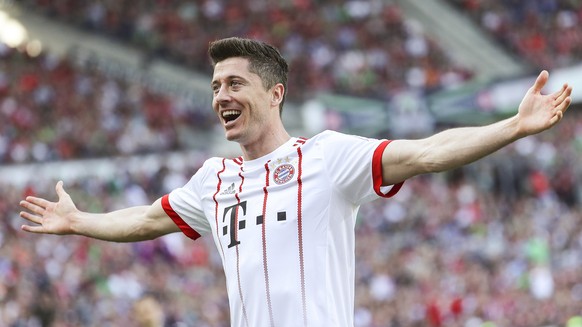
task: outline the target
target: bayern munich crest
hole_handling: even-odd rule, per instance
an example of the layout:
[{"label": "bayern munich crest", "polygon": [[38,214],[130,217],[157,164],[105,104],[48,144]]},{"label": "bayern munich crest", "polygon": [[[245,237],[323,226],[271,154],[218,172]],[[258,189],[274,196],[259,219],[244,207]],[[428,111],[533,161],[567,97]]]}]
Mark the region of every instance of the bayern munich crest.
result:
[{"label": "bayern munich crest", "polygon": [[293,165],[289,164],[282,164],[275,169],[273,173],[274,182],[280,185],[286,183],[292,179],[295,173],[295,169]]}]

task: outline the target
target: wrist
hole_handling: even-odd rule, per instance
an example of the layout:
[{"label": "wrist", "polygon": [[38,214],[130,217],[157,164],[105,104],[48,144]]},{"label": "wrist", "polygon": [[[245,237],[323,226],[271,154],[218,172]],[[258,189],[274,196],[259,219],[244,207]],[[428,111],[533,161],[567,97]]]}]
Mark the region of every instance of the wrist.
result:
[{"label": "wrist", "polygon": [[77,210],[77,211],[74,212],[70,214],[68,219],[70,223],[69,226],[69,230],[68,234],[81,235],[86,235],[86,232],[84,227],[84,223],[88,218],[88,214]]},{"label": "wrist", "polygon": [[511,133],[509,136],[511,142],[515,141],[521,138],[528,136],[530,134],[523,127],[521,123],[520,124],[520,119],[519,114],[517,114],[505,120],[507,124],[505,129]]}]

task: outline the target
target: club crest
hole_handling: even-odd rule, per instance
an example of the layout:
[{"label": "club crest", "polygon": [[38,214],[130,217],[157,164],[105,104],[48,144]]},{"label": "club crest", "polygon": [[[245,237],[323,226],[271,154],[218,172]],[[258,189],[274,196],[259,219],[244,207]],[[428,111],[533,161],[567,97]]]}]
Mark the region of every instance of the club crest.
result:
[{"label": "club crest", "polygon": [[292,179],[295,173],[295,169],[293,165],[289,164],[286,163],[279,166],[275,169],[273,173],[274,182],[280,185],[286,183]]}]

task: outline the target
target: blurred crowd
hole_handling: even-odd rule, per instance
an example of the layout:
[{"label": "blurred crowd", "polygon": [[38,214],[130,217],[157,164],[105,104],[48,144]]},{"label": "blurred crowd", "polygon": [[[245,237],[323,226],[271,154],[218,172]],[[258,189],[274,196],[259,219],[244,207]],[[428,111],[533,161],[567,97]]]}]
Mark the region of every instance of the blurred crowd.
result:
[{"label": "blurred crowd", "polygon": [[32,57],[20,49],[12,49],[0,43],[0,164],[13,163],[39,162],[120,155],[126,155],[182,149],[186,147],[179,134],[183,128],[201,131],[211,130],[216,120],[211,109],[200,103],[154,91],[143,84],[109,76],[90,64],[82,66],[76,65],[72,59],[44,53],[37,57]]},{"label": "blurred crowd", "polygon": [[[444,174],[421,176],[407,181],[395,199],[375,201],[361,208],[356,231],[356,326],[361,327],[505,327],[564,326],[569,318],[582,313],[582,169],[577,165],[582,155],[582,114],[574,106],[555,130],[521,140],[480,162]],[[218,37],[236,35],[260,38],[279,46],[298,74],[291,77],[289,93],[299,97],[313,91],[329,91],[386,98],[401,89],[411,87],[430,90],[463,81],[471,75],[451,62],[444,52],[390,2],[340,1],[245,1],[239,6],[227,6],[228,1],[70,1],[22,0],[26,6],[93,32],[105,33],[149,52],[151,56],[177,61],[197,70],[208,71],[206,55],[207,42]],[[31,326],[147,326],[141,318],[164,321],[163,326],[228,326],[229,317],[222,264],[210,238],[193,241],[178,233],[152,241],[128,244],[107,243],[74,236],[31,235],[20,231],[19,200],[31,194],[55,199],[54,180],[32,175],[30,184],[23,187],[0,182],[0,326],[16,327]],[[182,128],[210,130],[215,118],[209,108],[153,91],[147,86],[110,77],[90,66],[77,66],[72,60],[44,54],[36,58],[0,45],[0,165],[138,154],[186,149],[179,135]],[[455,1],[498,35],[515,53],[545,68],[562,66],[581,59],[580,29],[571,23],[582,19],[579,1],[484,1]],[[65,186],[80,209],[98,213],[151,202],[189,180],[200,162],[180,166],[163,165],[150,173],[122,170],[106,179],[91,177],[65,180]],[[522,50],[546,42],[540,51]],[[534,39],[535,30],[543,34],[543,42]],[[200,146],[200,155],[206,157],[209,150]]]},{"label": "blurred crowd", "polygon": [[472,19],[497,41],[517,57],[523,59],[536,69],[549,69],[565,67],[582,62],[582,30],[580,26],[582,19],[582,0],[538,0],[532,1],[514,0],[510,1],[492,0],[448,0]]},{"label": "blurred crowd", "polygon": [[[137,3],[120,1],[21,1],[33,10],[95,32],[103,33],[134,45],[154,56],[170,59],[200,71],[210,73],[206,51],[208,42],[220,37],[236,35],[260,38],[279,46],[291,66],[289,97],[300,102],[302,96],[324,91],[389,98],[395,92],[410,88],[426,91],[461,82],[471,75],[454,65],[434,42],[424,36],[417,24],[404,18],[396,5],[389,3],[381,4],[339,5],[331,1],[316,6],[312,2],[256,6],[251,5],[223,7],[219,1],[194,2],[142,1]],[[180,136],[183,129],[203,131],[212,129],[215,119],[205,98],[198,101],[161,94],[136,81],[129,81],[108,75],[90,62],[79,63],[74,57],[58,57],[44,52],[38,57],[29,56],[26,52],[0,45],[0,163],[23,163],[123,155],[185,149],[189,145]]]},{"label": "blurred crowd", "polygon": [[334,91],[346,94],[384,98],[409,87],[427,91],[457,84],[469,78],[472,73],[455,63],[435,41],[427,38],[419,24],[403,16],[399,7],[393,1],[347,1],[335,0],[315,1],[309,0],[287,1],[246,0],[237,2],[213,0],[179,1],[154,0],[142,1],[125,1],[25,0],[20,2],[33,10],[86,30],[103,34],[130,44],[147,52],[151,58],[160,58],[172,61],[199,71],[210,73],[210,65],[206,53],[209,42],[219,38],[233,36],[250,37],[266,41],[278,47],[290,65],[289,96],[291,100],[302,100],[316,92]]},{"label": "blurred crowd", "polygon": [[[358,220],[356,260],[356,326],[417,326],[502,327],[564,326],[567,319],[582,312],[582,170],[577,163],[582,155],[582,115],[572,110],[555,130],[522,140],[480,162],[447,173],[422,176],[409,180],[394,199],[375,201],[362,207]],[[228,326],[228,312],[224,276],[218,254],[209,237],[193,242],[181,234],[173,234],[154,241],[125,244],[110,243],[73,236],[32,235],[19,231],[18,201],[29,193],[54,199],[54,180],[37,178],[23,189],[0,183],[0,264],[0,326],[138,326],[135,319],[136,304],[148,297],[165,317],[165,326]],[[163,165],[150,174],[121,171],[108,179],[86,178],[65,181],[65,186],[81,209],[96,212],[118,209],[130,205],[147,204],[185,182],[201,163],[178,169]]]}]

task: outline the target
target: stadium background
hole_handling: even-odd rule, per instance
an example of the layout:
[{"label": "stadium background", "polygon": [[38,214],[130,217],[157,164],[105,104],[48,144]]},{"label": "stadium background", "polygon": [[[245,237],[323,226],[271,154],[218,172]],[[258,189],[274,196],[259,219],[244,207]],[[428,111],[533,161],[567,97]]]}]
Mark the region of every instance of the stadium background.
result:
[{"label": "stadium background", "polygon": [[257,37],[279,46],[291,64],[289,103],[283,113],[288,127],[295,135],[308,136],[327,128],[382,138],[421,137],[458,124],[483,124],[513,113],[521,97],[541,68],[551,71],[550,90],[567,81],[575,87],[574,103],[559,127],[547,133],[524,139],[477,163],[447,173],[413,178],[393,200],[372,202],[361,209],[357,231],[356,326],[510,326],[514,327],[579,326],[582,309],[582,237],[581,190],[582,120],[579,113],[582,100],[582,3],[576,0],[497,1],[491,0],[405,1],[284,0],[272,2],[257,0],[138,1],[0,0],[0,275],[0,326],[138,326],[135,305],[144,295],[153,297],[165,316],[165,326],[228,326],[228,308],[220,260],[209,239],[192,243],[178,233],[151,242],[114,244],[73,236],[28,235],[19,230],[18,201],[29,193],[54,198],[54,183],[61,178],[80,209],[97,212],[148,203],[186,182],[208,155],[234,156],[237,149],[225,142],[209,105],[209,66],[205,52],[209,40],[230,35]]}]

